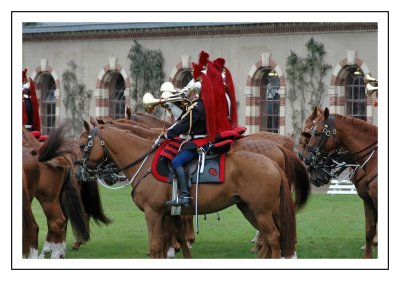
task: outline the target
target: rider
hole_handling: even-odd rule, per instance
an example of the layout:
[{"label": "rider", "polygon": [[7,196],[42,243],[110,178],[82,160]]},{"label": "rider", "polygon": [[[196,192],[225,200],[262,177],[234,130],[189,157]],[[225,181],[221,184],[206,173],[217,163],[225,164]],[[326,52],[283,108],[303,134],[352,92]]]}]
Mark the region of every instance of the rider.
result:
[{"label": "rider", "polygon": [[176,177],[179,191],[179,195],[176,200],[166,202],[167,205],[176,206],[190,206],[190,196],[189,185],[187,175],[184,169],[184,165],[198,155],[197,150],[200,146],[207,150],[208,143],[215,138],[217,132],[214,120],[216,115],[216,110],[213,98],[213,88],[211,82],[202,70],[202,66],[198,64],[192,63],[193,75],[195,83],[188,91],[188,98],[192,100],[192,104],[187,109],[178,122],[167,131],[165,135],[166,139],[173,139],[179,137],[184,140],[177,155],[173,158],[171,163]]},{"label": "rider", "polygon": [[39,111],[38,103],[36,95],[35,86],[33,80],[27,77],[27,69],[23,69],[22,74],[22,94],[23,94],[22,98],[23,105],[22,109],[23,115],[23,124],[24,128],[30,131],[36,131],[40,132],[41,128],[40,122]]}]

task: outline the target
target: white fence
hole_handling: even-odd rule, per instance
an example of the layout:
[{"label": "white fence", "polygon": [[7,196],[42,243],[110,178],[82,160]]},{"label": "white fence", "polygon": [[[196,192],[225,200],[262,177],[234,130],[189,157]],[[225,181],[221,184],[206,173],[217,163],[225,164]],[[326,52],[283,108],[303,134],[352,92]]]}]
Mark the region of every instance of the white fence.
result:
[{"label": "white fence", "polygon": [[356,188],[352,182],[348,180],[340,181],[336,180],[332,180],[328,189],[327,194],[357,194]]}]

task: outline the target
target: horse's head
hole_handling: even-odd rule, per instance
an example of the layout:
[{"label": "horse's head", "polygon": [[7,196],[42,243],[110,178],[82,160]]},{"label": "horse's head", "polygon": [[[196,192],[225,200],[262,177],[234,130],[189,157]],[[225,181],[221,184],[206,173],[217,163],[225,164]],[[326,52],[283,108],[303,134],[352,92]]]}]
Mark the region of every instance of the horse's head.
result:
[{"label": "horse's head", "polygon": [[335,124],[335,116],[330,114],[328,108],[325,108],[324,113],[320,115],[314,120],[314,124],[310,133],[310,137],[308,142],[305,146],[303,157],[306,165],[309,165],[313,163],[318,156],[323,155],[327,155],[336,148],[337,144],[337,138]]},{"label": "horse's head", "polygon": [[313,127],[315,123],[315,119],[323,115],[324,112],[321,107],[317,106],[316,105],[310,115],[306,118],[303,124],[303,128],[301,134],[299,143],[298,148],[298,155],[301,160],[303,160],[303,156],[305,148],[305,147],[308,143],[311,137],[311,133],[313,129]]},{"label": "horse's head", "polygon": [[[91,124],[85,121],[84,122],[84,126],[85,130],[80,136],[81,143],[80,145],[82,158],[81,163],[81,176],[83,181],[95,179],[99,172],[99,169],[108,162],[108,156],[107,149],[103,140],[101,136],[100,129],[105,125],[99,125],[91,119]],[[98,125],[93,127],[93,124]]]}]

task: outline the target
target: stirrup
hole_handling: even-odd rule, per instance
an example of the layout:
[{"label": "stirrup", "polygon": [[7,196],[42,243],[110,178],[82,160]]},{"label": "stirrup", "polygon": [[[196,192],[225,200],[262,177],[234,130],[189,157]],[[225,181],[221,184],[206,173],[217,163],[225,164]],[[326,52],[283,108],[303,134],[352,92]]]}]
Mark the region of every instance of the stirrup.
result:
[{"label": "stirrup", "polygon": [[165,202],[165,205],[174,206],[179,206],[190,207],[190,197],[183,197],[179,196],[174,200],[172,200]]}]

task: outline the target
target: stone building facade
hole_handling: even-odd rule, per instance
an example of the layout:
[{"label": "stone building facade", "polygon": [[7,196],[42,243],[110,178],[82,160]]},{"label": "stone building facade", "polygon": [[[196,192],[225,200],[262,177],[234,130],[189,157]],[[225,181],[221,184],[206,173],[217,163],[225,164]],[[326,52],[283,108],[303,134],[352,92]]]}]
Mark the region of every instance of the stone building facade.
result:
[{"label": "stone building facade", "polygon": [[88,114],[100,117],[115,116],[115,104],[122,102],[124,106],[133,105],[135,101],[131,98],[130,93],[133,83],[129,70],[131,62],[127,57],[134,39],[146,49],[161,51],[165,60],[164,68],[165,80],[173,82],[175,86],[181,87],[190,72],[191,62],[196,61],[200,50],[206,50],[212,59],[223,57],[232,74],[235,84],[239,123],[248,128],[247,133],[253,133],[262,130],[271,130],[284,135],[293,135],[291,115],[292,109],[288,104],[287,93],[288,89],[286,60],[292,51],[302,57],[306,55],[305,45],[311,38],[324,45],[326,52],[324,62],[332,66],[323,80],[327,95],[321,100],[322,106],[327,106],[333,112],[345,115],[352,114],[359,115],[370,123],[377,124],[377,108],[373,106],[373,98],[365,96],[365,88],[360,77],[354,73],[370,74],[378,79],[378,23],[346,23],[92,23],[39,23],[23,27],[23,66],[36,84],[38,97],[41,101],[41,111],[43,130],[47,130],[63,121],[67,116],[63,105],[62,74],[67,67],[68,61],[73,60],[78,66],[77,73],[80,80],[93,94]]}]

